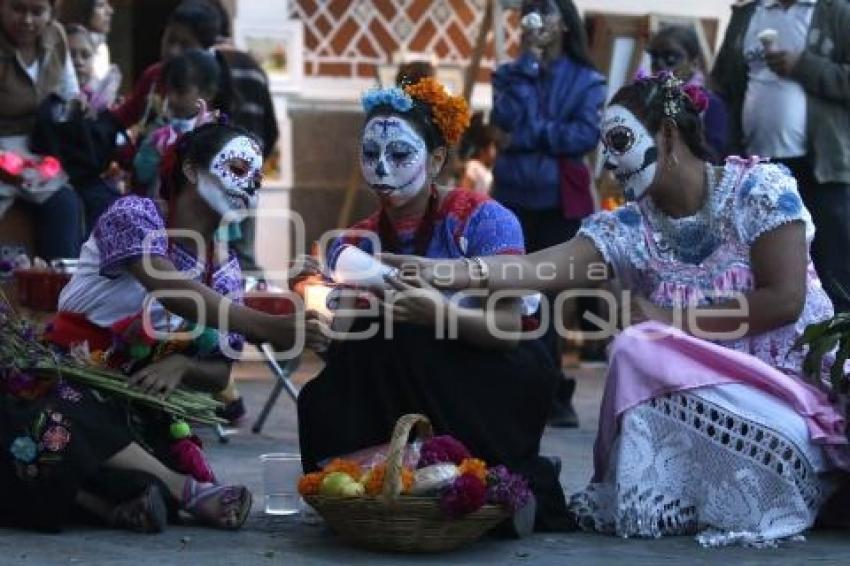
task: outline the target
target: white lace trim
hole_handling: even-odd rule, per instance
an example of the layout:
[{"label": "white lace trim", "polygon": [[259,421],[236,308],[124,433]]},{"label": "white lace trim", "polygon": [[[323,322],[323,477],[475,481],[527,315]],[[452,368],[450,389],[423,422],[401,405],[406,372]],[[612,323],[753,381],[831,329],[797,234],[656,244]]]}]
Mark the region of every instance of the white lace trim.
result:
[{"label": "white lace trim", "polygon": [[610,466],[602,483],[594,484],[572,497],[570,507],[584,530],[600,531],[626,537],[654,537],[703,533],[700,543],[710,545],[741,543],[758,544],[799,534],[813,523],[816,513],[829,491],[827,482],[814,471],[803,451],[776,431],[708,402],[692,392],[668,394],[643,404],[623,414],[620,437],[613,450]]}]

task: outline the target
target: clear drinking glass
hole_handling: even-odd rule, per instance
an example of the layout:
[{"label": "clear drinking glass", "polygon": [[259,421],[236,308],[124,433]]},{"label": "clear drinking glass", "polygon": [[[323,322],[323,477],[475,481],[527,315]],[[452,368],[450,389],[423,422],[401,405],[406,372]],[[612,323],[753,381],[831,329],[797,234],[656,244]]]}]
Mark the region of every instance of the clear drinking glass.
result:
[{"label": "clear drinking glass", "polygon": [[301,508],[300,496],[297,490],[298,481],[302,473],[300,454],[292,453],[274,453],[261,455],[260,459],[263,469],[263,477],[265,501],[265,513],[271,515],[285,516],[298,514]]}]

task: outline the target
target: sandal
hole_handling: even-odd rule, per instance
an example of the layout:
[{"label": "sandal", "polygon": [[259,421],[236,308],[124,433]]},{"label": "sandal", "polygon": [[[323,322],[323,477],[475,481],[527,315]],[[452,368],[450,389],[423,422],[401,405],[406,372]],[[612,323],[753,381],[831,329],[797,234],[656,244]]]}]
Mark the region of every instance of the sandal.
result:
[{"label": "sandal", "polygon": [[165,530],[167,523],[167,509],[165,501],[158,486],[151,485],[138,497],[129,501],[115,506],[110,519],[110,525],[114,528],[124,529],[138,533],[147,534],[161,533]]},{"label": "sandal", "polygon": [[188,478],[184,487],[183,499],[181,508],[199,521],[209,526],[227,530],[238,530],[246,521],[250,512],[252,504],[252,494],[245,486],[225,486],[198,482],[192,478]]}]

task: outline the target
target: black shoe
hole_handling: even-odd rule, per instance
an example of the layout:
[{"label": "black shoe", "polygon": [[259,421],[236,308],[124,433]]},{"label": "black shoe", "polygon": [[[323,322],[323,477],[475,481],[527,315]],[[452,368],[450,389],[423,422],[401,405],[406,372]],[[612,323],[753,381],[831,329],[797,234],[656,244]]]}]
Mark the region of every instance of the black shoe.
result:
[{"label": "black shoe", "polygon": [[233,401],[228,402],[222,407],[215,410],[215,415],[227,421],[230,426],[237,426],[247,413],[243,400],[241,397]]},{"label": "black shoe", "polygon": [[559,381],[551,406],[547,423],[550,426],[558,428],[578,428],[579,424],[578,416],[573,406],[572,401],[573,394],[576,386],[576,382],[574,378],[565,378]]}]

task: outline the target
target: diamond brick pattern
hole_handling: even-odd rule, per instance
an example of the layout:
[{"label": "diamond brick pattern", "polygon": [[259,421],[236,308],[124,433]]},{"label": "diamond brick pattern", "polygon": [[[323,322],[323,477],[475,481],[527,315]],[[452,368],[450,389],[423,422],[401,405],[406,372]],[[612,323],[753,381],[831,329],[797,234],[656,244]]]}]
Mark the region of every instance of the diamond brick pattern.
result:
[{"label": "diamond brick pattern", "polygon": [[[391,62],[392,54],[401,49],[429,54],[437,54],[441,63],[465,66],[469,64],[484,10],[484,0],[291,0],[290,4],[290,17],[302,21],[305,32],[304,59],[306,76],[375,77],[377,65]],[[519,51],[519,29],[517,13],[506,11],[502,23],[507,54],[512,57]],[[493,33],[489,36],[478,80],[484,82],[489,81],[494,62]]]}]

